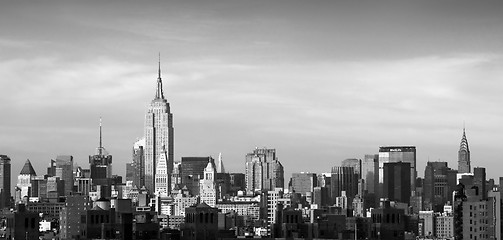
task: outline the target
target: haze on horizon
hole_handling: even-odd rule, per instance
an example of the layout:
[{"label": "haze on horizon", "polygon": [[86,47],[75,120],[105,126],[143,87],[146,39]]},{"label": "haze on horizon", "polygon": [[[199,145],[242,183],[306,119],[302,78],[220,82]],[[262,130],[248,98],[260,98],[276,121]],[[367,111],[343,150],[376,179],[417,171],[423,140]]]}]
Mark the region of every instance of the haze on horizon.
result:
[{"label": "haze on horizon", "polygon": [[217,156],[221,151],[226,169],[233,172],[244,172],[245,154],[258,147],[276,148],[279,159],[285,167],[285,183],[294,171],[326,172],[346,158],[362,158],[366,154],[376,154],[380,145],[413,145],[417,146],[418,176],[424,176],[426,161],[447,161],[450,167],[457,169],[457,153],[465,122],[473,166],[487,167],[488,177],[499,177],[500,144],[503,133],[503,93],[503,13],[503,2],[499,1],[295,1],[143,1],[54,1],[34,2],[4,1],[0,3],[0,107],[2,114],[0,121],[0,154],[11,156],[13,178],[17,175],[28,157],[39,175],[44,174],[51,158],[61,154],[73,155],[80,166],[88,168],[88,156],[94,154],[98,141],[99,117],[103,118],[103,145],[113,156],[113,173],[125,176],[125,164],[130,161],[134,141],[143,135],[145,110],[154,95],[157,72],[157,55],[160,51],[164,91],[174,117],[175,141],[175,161],[183,156]]}]

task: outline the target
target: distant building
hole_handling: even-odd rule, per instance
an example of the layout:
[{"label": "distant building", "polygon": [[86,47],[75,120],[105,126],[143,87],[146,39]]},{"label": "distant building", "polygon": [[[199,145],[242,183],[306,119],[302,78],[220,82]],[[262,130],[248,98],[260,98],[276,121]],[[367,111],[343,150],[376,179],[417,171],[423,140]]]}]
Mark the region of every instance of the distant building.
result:
[{"label": "distant building", "polygon": [[378,175],[379,179],[379,186],[378,197],[382,197],[383,191],[384,175],[384,164],[392,162],[406,162],[410,163],[410,187],[411,191],[415,191],[415,185],[417,176],[416,165],[416,146],[387,146],[385,147],[379,147],[379,171]]},{"label": "distant building", "polygon": [[192,195],[199,195],[199,182],[204,176],[204,170],[209,162],[213,162],[212,163],[215,169],[214,159],[211,157],[181,157],[181,178],[182,186],[186,186],[189,190]]},{"label": "distant building", "polygon": [[0,155],[0,211],[1,209],[10,208],[11,206],[11,160],[8,156],[4,155]]},{"label": "distant building", "polygon": [[133,173],[133,186],[137,187],[138,188],[145,186],[145,155],[144,151],[145,143],[145,138],[143,138],[136,141],[133,146],[133,156],[132,154],[133,159],[132,163]]},{"label": "distant building", "polygon": [[211,207],[215,207],[216,205],[217,198],[218,194],[218,190],[216,184],[216,171],[211,161],[209,161],[203,173],[203,179],[201,179],[199,184],[200,188],[199,193],[201,202],[205,202],[207,204]]},{"label": "distant building", "polygon": [[432,210],[436,212],[441,212],[443,207],[447,202],[452,201],[452,193],[455,189],[456,185],[456,179],[457,171],[447,167],[447,162],[428,162],[425,171],[425,176],[423,184],[423,196],[424,206],[425,210]]},{"label": "distant building", "polygon": [[383,170],[383,180],[384,178],[383,187],[383,197],[388,199],[391,201],[395,201],[409,204],[411,195],[410,172],[410,162],[389,162],[384,164]]},{"label": "distant building", "polygon": [[377,154],[368,154],[370,155],[365,155],[361,165],[362,171],[361,178],[364,179],[365,184],[364,185],[364,190],[368,193],[372,193],[372,194],[376,193],[378,185],[379,161],[379,155]]},{"label": "distant building", "polygon": [[381,203],[382,204],[381,208],[375,209],[371,209],[371,224],[370,239],[395,240],[405,240],[405,228],[406,224],[404,211],[405,210],[391,207],[389,201],[386,201]]},{"label": "distant building", "polygon": [[56,157],[56,167],[55,172],[56,172],[55,176],[59,177],[63,181],[64,187],[64,195],[70,195],[73,191],[74,182],[73,173],[73,156],[67,155],[60,155]]},{"label": "distant building", "polygon": [[317,177],[316,173],[312,173],[303,172],[299,173],[292,173],[291,183],[292,185],[292,191],[299,193],[305,196],[307,192],[313,192],[314,188],[318,185]]},{"label": "distant building", "polygon": [[246,155],[245,171],[246,191],[250,194],[259,191],[266,191],[273,190],[276,188],[284,188],[284,172],[283,167],[276,155],[276,149],[270,149],[264,148],[262,149],[257,148],[252,152]]},{"label": "distant building", "polygon": [[26,198],[27,199],[32,196],[32,188],[33,190],[32,182],[32,178],[36,176],[36,173],[29,159],[27,159],[18,177],[17,187],[20,191],[20,199],[16,199],[16,204],[20,201],[25,199]]},{"label": "distant building", "polygon": [[144,133],[145,139],[144,151],[145,155],[144,161],[145,179],[145,185],[148,190],[152,192],[155,190],[155,175],[156,171],[155,166],[164,147],[167,153],[167,166],[168,172],[170,175],[173,169],[174,155],[174,139],[173,116],[170,110],[170,105],[164,96],[163,91],[161,75],[160,62],[158,72],[157,85],[154,98],[151,102],[145,117],[145,129]]},{"label": "distant building", "polygon": [[460,148],[458,152],[458,173],[470,173],[471,171],[470,152],[468,142],[466,136],[465,130],[463,127],[463,133],[460,145]]},{"label": "distant building", "polygon": [[336,166],[332,167],[331,180],[331,185],[330,183],[331,191],[331,198],[334,203],[336,198],[342,196],[342,192],[345,191],[348,202],[352,202],[353,199],[358,192],[358,181],[359,177],[354,168],[352,167],[342,167]]}]

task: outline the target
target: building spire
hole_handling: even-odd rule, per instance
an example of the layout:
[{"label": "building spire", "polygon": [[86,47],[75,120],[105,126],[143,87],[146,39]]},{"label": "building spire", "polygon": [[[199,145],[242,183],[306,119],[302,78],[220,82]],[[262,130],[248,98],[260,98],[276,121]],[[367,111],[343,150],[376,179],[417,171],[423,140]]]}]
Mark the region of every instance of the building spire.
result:
[{"label": "building spire", "polygon": [[102,119],[100,116],[99,132],[99,142],[98,155],[102,155],[103,154],[102,139]]},{"label": "building spire", "polygon": [[158,72],[157,85],[155,99],[164,99],[163,91],[162,87],[161,70],[160,58],[160,54],[159,52],[158,68]]}]

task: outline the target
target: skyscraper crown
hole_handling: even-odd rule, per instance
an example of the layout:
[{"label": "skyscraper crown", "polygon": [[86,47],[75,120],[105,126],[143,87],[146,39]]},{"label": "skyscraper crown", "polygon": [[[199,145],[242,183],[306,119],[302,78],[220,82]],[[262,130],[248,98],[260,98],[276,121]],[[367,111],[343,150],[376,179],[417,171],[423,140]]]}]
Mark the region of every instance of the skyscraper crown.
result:
[{"label": "skyscraper crown", "polygon": [[29,159],[27,159],[20,173],[22,175],[36,175],[36,173]]},{"label": "skyscraper crown", "polygon": [[469,149],[468,142],[466,136],[465,129],[463,129],[463,134],[460,145],[460,150],[458,151],[467,151],[468,153]]}]

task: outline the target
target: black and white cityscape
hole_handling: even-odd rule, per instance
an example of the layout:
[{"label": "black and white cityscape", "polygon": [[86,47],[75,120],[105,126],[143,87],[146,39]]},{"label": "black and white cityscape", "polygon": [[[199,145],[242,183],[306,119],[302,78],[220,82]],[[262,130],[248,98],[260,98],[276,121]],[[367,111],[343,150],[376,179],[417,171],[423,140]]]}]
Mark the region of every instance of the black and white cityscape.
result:
[{"label": "black and white cityscape", "polygon": [[503,1],[444,0],[406,1],[383,0],[373,1],[222,0],[192,1],[74,1],[50,0],[30,3],[10,1],[0,2],[0,212],[0,239],[153,239],[198,240],[250,238],[273,239],[448,239],[499,240],[503,232],[503,178],[500,149],[503,132],[503,43]]}]

